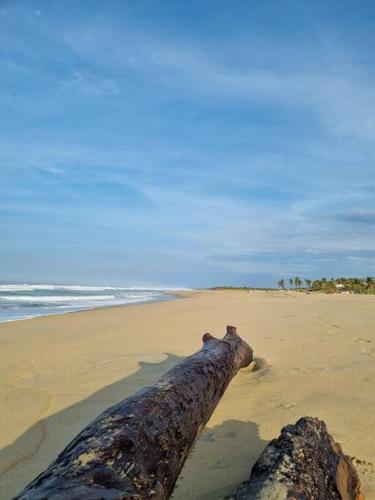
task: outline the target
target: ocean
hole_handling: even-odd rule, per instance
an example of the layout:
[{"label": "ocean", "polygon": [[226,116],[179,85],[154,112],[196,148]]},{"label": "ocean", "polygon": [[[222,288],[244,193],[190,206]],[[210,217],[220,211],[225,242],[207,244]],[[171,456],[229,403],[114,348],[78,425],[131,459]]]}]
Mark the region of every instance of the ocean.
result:
[{"label": "ocean", "polygon": [[14,284],[0,283],[0,322],[4,322],[25,319],[54,314],[59,314],[102,307],[169,300],[173,298],[173,290],[138,288],[128,288],[104,286],[39,284],[24,283],[20,284]]}]

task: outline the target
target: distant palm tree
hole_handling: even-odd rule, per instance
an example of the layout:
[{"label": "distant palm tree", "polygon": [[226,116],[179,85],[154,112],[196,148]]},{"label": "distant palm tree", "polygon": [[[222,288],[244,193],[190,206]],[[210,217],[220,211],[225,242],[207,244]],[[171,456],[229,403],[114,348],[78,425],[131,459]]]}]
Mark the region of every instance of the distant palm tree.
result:
[{"label": "distant palm tree", "polygon": [[310,288],[311,284],[311,280],[309,279],[305,279],[304,281],[307,288]]},{"label": "distant palm tree", "polygon": [[297,275],[294,279],[295,288],[299,289],[298,288],[302,285],[302,281],[301,280]]},{"label": "distant palm tree", "polygon": [[291,277],[289,280],[290,287],[294,286],[293,285],[293,280]]},{"label": "distant palm tree", "polygon": [[279,288],[284,289],[285,289],[285,281],[284,279],[280,279],[278,282],[278,284]]}]

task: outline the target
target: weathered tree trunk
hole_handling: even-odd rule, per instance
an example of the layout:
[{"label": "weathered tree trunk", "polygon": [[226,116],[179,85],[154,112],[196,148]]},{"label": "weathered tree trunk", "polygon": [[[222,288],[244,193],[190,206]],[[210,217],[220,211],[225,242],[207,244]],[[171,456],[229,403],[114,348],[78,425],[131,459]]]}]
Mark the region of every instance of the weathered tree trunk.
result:
[{"label": "weathered tree trunk", "polygon": [[168,498],[171,494],[178,476],[199,432],[206,424],[232,378],[240,368],[247,366],[252,360],[252,349],[238,336],[234,327],[228,326],[224,339],[217,339],[208,334],[203,335],[203,345],[200,351],[185,360],[171,370],[155,384],[144,389],[105,411],[76,437],[47,469],[34,480],[17,498],[22,499],[119,499]]},{"label": "weathered tree trunk", "polygon": [[343,453],[339,444],[334,442],[333,438],[328,434],[325,423],[315,418],[303,417],[294,425],[289,425],[283,428],[279,437],[271,441],[253,467],[249,480],[241,485],[229,500],[326,500],[359,500],[364,498],[360,491],[360,484],[356,471],[349,458]]}]

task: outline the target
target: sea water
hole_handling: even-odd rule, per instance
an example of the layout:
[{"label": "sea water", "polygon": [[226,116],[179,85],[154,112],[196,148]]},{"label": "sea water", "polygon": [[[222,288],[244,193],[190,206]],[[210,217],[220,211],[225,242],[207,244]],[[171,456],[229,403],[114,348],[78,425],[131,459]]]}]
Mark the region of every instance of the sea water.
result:
[{"label": "sea water", "polygon": [[20,284],[13,284],[0,283],[0,322],[32,318],[38,316],[50,315],[102,307],[168,300],[172,298],[173,291],[169,290],[140,288],[127,288],[104,286],[66,285],[44,284],[32,284],[28,283]]}]

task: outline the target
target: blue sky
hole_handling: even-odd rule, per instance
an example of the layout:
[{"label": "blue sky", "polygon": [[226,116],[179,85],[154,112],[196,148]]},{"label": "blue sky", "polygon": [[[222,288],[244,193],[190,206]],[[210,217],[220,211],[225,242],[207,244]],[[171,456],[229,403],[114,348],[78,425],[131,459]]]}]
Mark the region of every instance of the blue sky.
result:
[{"label": "blue sky", "polygon": [[221,284],[273,285],[280,278],[375,274],[375,34],[375,4],[371,1],[320,1],[215,0],[32,1],[2,0],[0,7],[0,51],[0,279],[8,280],[137,285],[206,286]]}]

